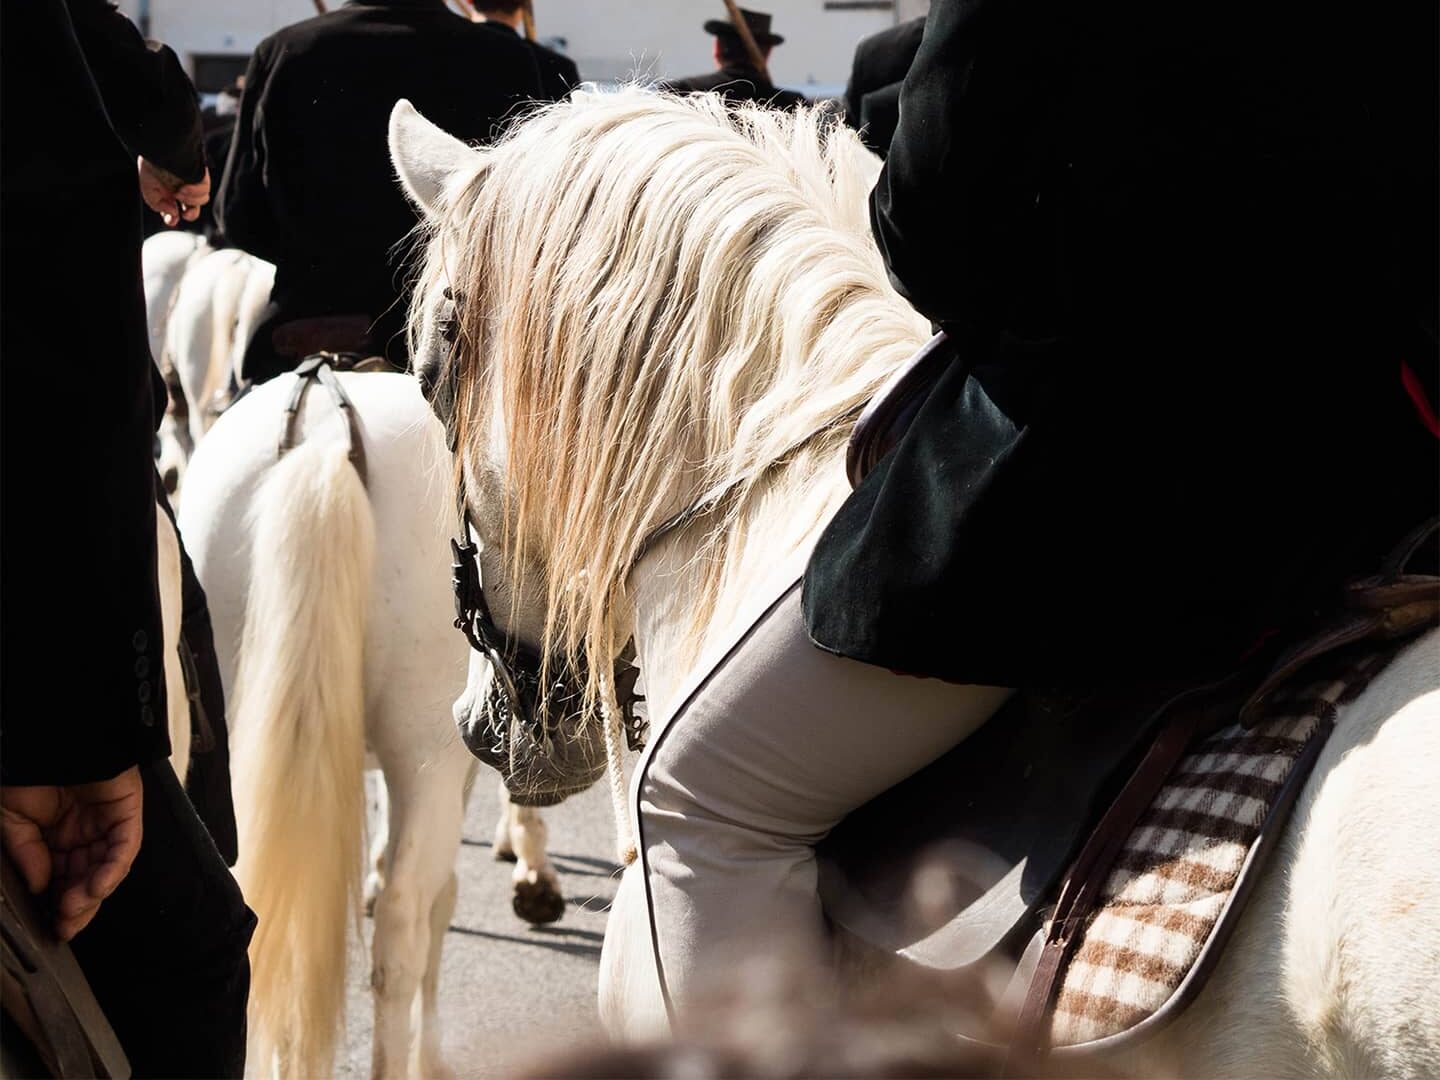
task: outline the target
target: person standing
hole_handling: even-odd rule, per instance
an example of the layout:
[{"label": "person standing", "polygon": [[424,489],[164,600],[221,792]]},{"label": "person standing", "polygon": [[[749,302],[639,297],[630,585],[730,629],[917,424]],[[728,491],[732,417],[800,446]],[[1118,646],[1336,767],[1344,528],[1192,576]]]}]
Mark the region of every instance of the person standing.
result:
[{"label": "person standing", "polygon": [[[2,845],[32,891],[46,894],[57,935],[71,944],[137,1075],[239,1076],[243,1070],[248,943],[255,920],[169,765],[158,585],[153,431],[164,393],[149,352],[141,279],[141,198],[170,225],[194,218],[208,195],[195,93],[172,51],[147,45],[130,22],[104,0],[37,0],[0,6],[0,328],[0,512],[5,526],[0,556],[0,742]],[[39,406],[59,394],[64,407]]]},{"label": "person standing", "polygon": [[389,113],[397,99],[405,98],[443,127],[466,140],[489,141],[523,101],[552,99],[564,92],[557,79],[546,75],[533,47],[513,32],[470,22],[448,9],[443,0],[352,0],[340,8],[280,30],[256,47],[246,74],[239,116],[217,201],[217,218],[230,244],[277,265],[274,289],[242,364],[246,381],[263,381],[291,368],[311,352],[327,349],[382,355],[395,367],[406,368],[404,263],[399,250],[418,220],[395,182],[385,143]]},{"label": "person standing", "polygon": [[[717,70],[711,73],[661,82],[660,88],[674,92],[716,92],[732,102],[754,101],[783,109],[793,108],[808,102],[803,94],[775,87],[767,72],[759,69],[747,51],[740,35],[730,20],[711,19],[704,22],[704,30],[714,36],[714,59]],[[772,15],[743,9],[739,11],[766,63],[774,47],[782,44],[785,39],[771,30]]]}]

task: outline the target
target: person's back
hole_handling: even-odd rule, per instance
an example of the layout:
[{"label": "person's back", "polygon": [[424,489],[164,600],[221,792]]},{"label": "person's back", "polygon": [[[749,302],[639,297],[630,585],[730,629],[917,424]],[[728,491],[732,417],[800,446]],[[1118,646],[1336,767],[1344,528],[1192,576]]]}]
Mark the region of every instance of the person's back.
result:
[{"label": "person's back", "polygon": [[369,347],[403,364],[401,245],[417,221],[394,182],[386,147],[387,120],[395,101],[403,97],[465,139],[488,140],[524,100],[553,96],[524,40],[470,23],[447,10],[441,0],[369,0],[285,28],[261,44],[252,59],[238,125],[219,198],[218,215],[230,242],[278,266],[272,309],[246,359],[247,378],[270,378],[300,358],[276,355],[270,333],[289,320],[321,316],[363,316],[371,321]]},{"label": "person's back", "polygon": [[704,22],[704,30],[715,38],[714,49],[715,71],[695,76],[666,80],[660,84],[661,88],[677,93],[716,92],[731,103],[757,102],[777,109],[792,109],[808,103],[805,96],[795,91],[778,88],[757,61],[767,65],[771,50],[786,39],[771,31],[771,15],[739,9],[749,28],[758,56],[752,55],[732,23],[727,20],[711,19]]},{"label": "person's back", "polygon": [[883,158],[887,153],[899,118],[899,89],[920,46],[926,18],[921,16],[866,37],[857,46],[844,97],[846,123],[861,134],[867,146]]}]

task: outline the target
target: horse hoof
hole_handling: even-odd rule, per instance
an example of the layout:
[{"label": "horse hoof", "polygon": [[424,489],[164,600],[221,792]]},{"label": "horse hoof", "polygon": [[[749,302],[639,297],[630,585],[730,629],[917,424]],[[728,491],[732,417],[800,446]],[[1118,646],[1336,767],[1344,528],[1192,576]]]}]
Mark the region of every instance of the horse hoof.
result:
[{"label": "horse hoof", "polygon": [[519,882],[514,885],[513,908],[516,915],[532,925],[543,925],[559,921],[563,916],[565,904],[563,898],[555,888],[547,882]]},{"label": "horse hoof", "polygon": [[512,849],[495,847],[493,854],[494,861],[513,864],[517,862],[517,857]]}]

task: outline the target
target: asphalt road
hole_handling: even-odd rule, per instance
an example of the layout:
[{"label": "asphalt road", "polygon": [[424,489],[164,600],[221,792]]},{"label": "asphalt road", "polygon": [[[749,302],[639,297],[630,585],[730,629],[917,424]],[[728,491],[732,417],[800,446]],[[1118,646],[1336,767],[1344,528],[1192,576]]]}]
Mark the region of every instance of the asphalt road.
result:
[{"label": "asphalt road", "polygon": [[[546,929],[531,928],[511,912],[510,864],[495,862],[491,842],[498,814],[494,778],[482,773],[470,804],[458,858],[459,892],[456,912],[444,945],[440,989],[446,1057],[460,1078],[509,1076],[516,1062],[535,1059],[538,1053],[594,1037],[598,1024],[596,1001],[598,962],[609,904],[618,884],[612,813],[604,784],[545,812],[552,857],[568,907],[561,921]],[[347,1026],[336,1069],[341,1078],[370,1076],[372,1008],[369,986],[371,919],[363,921],[364,943],[353,942],[348,973]]]}]

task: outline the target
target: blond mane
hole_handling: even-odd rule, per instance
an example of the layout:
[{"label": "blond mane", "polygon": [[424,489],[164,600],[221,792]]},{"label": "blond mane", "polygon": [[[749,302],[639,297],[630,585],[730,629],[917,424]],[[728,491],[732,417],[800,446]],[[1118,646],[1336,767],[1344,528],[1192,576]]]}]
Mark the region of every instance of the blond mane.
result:
[{"label": "blond mane", "polygon": [[[925,339],[926,325],[891,289],[870,234],[865,200],[880,165],[853,134],[817,108],[784,114],[753,107],[729,108],[712,95],[678,98],[630,88],[617,94],[581,94],[538,111],[479,158],[474,176],[456,186],[433,220],[411,328],[434,316],[427,307],[442,280],[459,295],[459,337],[448,363],[457,365],[459,453],[472,476],[486,468],[497,414],[504,424],[505,557],[518,582],[528,564],[545,566],[545,651],[570,662],[616,655],[630,618],[626,578],[650,533],[704,492],[724,491],[713,508],[689,528],[707,529],[700,551],[705,579],[693,621],[696,642],[714,612],[729,555],[744,541],[748,516],[835,462],[856,414],[887,376]],[[602,701],[601,663],[590,667],[590,703]]]}]

